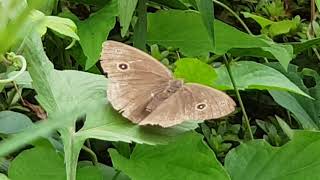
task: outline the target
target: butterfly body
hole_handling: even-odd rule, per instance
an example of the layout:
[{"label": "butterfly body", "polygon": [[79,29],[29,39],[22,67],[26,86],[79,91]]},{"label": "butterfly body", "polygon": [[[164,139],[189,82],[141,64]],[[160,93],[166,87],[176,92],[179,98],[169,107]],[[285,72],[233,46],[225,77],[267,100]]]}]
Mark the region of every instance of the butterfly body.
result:
[{"label": "butterfly body", "polygon": [[113,41],[106,41],[103,45],[103,49],[101,55],[101,65],[104,72],[108,74],[109,82],[107,93],[108,99],[112,106],[124,116],[133,122],[142,125],[159,125],[163,127],[169,127],[180,123],[187,120],[203,120],[220,118],[234,111],[235,107],[235,103],[229,96],[222,92],[212,88],[203,85],[192,83],[185,83],[181,80],[175,79],[172,74],[165,66],[149,55],[128,45]]}]

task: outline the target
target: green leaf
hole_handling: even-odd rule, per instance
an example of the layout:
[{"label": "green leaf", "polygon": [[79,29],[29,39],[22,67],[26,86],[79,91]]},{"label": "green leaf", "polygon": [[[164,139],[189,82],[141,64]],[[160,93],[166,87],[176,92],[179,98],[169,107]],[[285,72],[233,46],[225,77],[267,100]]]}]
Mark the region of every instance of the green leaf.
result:
[{"label": "green leaf", "polygon": [[294,54],[297,55],[310,48],[319,44],[320,44],[320,38],[316,38],[314,39],[308,40],[301,42],[295,42],[287,43],[291,45],[292,45],[294,50]]},{"label": "green leaf", "polygon": [[[16,180],[26,180],[24,179],[41,180],[45,179],[48,180],[63,180],[67,179],[66,177],[66,173],[65,169],[63,156],[50,146],[36,146],[35,148],[29,149],[24,151],[17,156],[12,162],[9,168],[9,178]],[[97,167],[91,166],[86,166],[84,167],[79,167],[77,175],[77,179],[82,180],[88,180],[86,179],[95,180],[103,180],[103,174],[102,170]]]},{"label": "green leaf", "polygon": [[130,160],[118,154],[116,150],[112,149],[109,150],[112,160],[114,166],[127,174],[133,179],[139,179],[158,180],[160,176],[162,180],[181,179],[189,179],[208,180],[213,178],[217,180],[226,180],[230,179],[228,175],[217,160],[214,154],[207,145],[203,143],[202,136],[194,132],[190,132],[177,138],[175,141],[167,145],[150,146],[146,145],[137,145],[131,155]]},{"label": "green leaf", "polygon": [[184,3],[179,0],[150,0],[152,1],[162,5],[164,5],[174,9],[178,9],[187,10],[188,8]]},{"label": "green leaf", "polygon": [[315,123],[313,120],[305,110],[303,107],[303,106],[294,96],[287,92],[274,91],[270,90],[269,92],[275,101],[277,103],[281,106],[292,112],[299,123],[305,129],[310,129],[308,130],[314,129],[312,130],[319,129],[319,128]]},{"label": "green leaf", "polygon": [[320,178],[317,172],[320,170],[320,153],[318,150],[320,147],[320,133],[312,131],[295,131],[292,140],[283,146],[281,147],[273,147],[264,141],[262,140],[257,140],[242,144],[228,153],[225,160],[225,166],[233,180],[264,180],[269,179],[280,180],[296,180],[307,179],[318,180]]},{"label": "green leaf", "polygon": [[134,47],[135,47],[144,51],[146,50],[147,28],[147,0],[139,0],[138,2],[137,9],[138,19],[135,25],[134,30],[133,43]]},{"label": "green leaf", "polygon": [[33,9],[39,7],[43,1],[39,0],[29,1],[28,3],[24,0],[25,1],[17,0],[2,0],[0,3],[0,43],[1,41],[0,48],[0,53],[1,55],[6,52],[9,48],[20,40],[27,35],[28,35],[31,30],[36,24],[30,20],[30,15]]},{"label": "green leaf", "polygon": [[[238,62],[232,62],[230,65],[231,70],[236,82],[238,89],[242,90],[247,89],[272,90],[276,90],[287,91],[302,95],[306,97],[310,98],[310,96],[304,92],[281,73],[278,71],[272,68],[259,63],[247,61],[240,61]],[[216,80],[213,84],[214,87],[224,90],[229,90],[233,89],[233,87],[227,70],[225,66],[222,66],[216,69],[216,73],[218,74],[218,78]]]},{"label": "green leaf", "polygon": [[207,30],[207,32],[211,41],[212,41],[212,46],[214,50],[215,48],[215,34],[214,29],[215,31],[214,24],[214,8],[212,0],[196,0],[198,9],[201,15],[203,23]]},{"label": "green leaf", "polygon": [[48,147],[34,147],[36,148],[29,149],[22,152],[13,160],[9,168],[8,174],[10,179],[19,180],[24,180],[28,179],[37,180],[44,180],[42,179],[51,180],[65,180],[66,178],[64,163],[63,157],[52,148]]},{"label": "green leaf", "polygon": [[216,47],[215,52],[214,50],[209,36],[199,13],[195,11],[166,10],[148,14],[148,44],[158,44],[169,47],[169,46],[177,48],[186,56],[206,56],[210,52],[214,52],[218,54],[223,54],[233,48],[246,48],[267,47],[269,45],[259,39],[242,32],[233,27],[226,24],[220,21],[216,20],[214,25],[215,29]]},{"label": "green leaf", "polygon": [[0,180],[11,180],[4,174],[0,173]]},{"label": "green leaf", "polygon": [[[80,161],[78,164],[78,169],[80,170],[85,167],[93,167],[100,170],[100,171],[99,175],[102,171],[103,179],[106,180],[112,180],[115,176],[117,177],[116,180],[130,180],[130,178],[126,175],[123,173],[118,171],[112,167],[106,165],[101,163],[99,163],[94,166],[92,166],[92,162],[90,161]],[[78,174],[77,174],[79,177],[80,178],[79,172]]]},{"label": "green leaf", "polygon": [[86,70],[92,67],[98,61],[100,57],[100,53],[102,49],[102,44],[107,38],[109,33],[113,28],[115,24],[116,20],[116,16],[118,15],[118,6],[117,8],[118,2],[115,0],[111,0],[101,9],[97,12],[92,15],[87,19],[83,21],[75,21],[78,27],[78,34],[80,38],[80,44],[87,59],[85,68]]},{"label": "green leaf", "polygon": [[11,111],[1,111],[0,114],[0,133],[5,134],[11,134],[20,132],[29,127],[33,125],[32,120],[31,122],[30,118],[23,114]]},{"label": "green leaf", "polygon": [[320,0],[315,0],[316,5],[318,10],[319,13],[320,11]]},{"label": "green leaf", "polygon": [[262,28],[261,32],[266,33],[272,37],[283,34],[285,34],[289,33],[289,32],[297,29],[300,23],[300,19],[297,15],[293,20],[284,20],[276,22],[274,22],[260,16],[255,15],[247,12],[242,12],[243,16],[247,18],[251,18],[255,20]]},{"label": "green leaf", "polygon": [[77,140],[82,144],[85,139],[92,138],[109,141],[115,141],[143,143],[152,145],[159,144],[165,144],[172,140],[172,138],[189,130],[194,129],[199,126],[195,123],[189,122],[182,124],[169,128],[164,128],[148,126],[141,126],[132,123],[123,117],[117,112],[113,109],[111,105],[105,100],[100,103],[98,108],[94,111],[88,113],[86,122],[83,128],[79,130],[76,134]]},{"label": "green leaf", "polygon": [[77,34],[76,35],[77,28],[75,24],[72,20],[55,16],[46,16],[40,11],[33,11],[32,16],[34,20],[35,21],[39,21],[37,28],[42,37],[46,32],[48,27],[54,31],[58,32],[59,34],[67,36],[72,38],[76,40],[80,40]]},{"label": "green leaf", "polygon": [[36,97],[39,102],[49,114],[58,111],[65,111],[78,105],[82,104],[86,104],[96,100],[99,100],[106,97],[106,78],[101,75],[97,75],[73,70],[59,71],[53,69],[53,66],[47,57],[43,49],[40,37],[36,35],[26,38],[26,46],[24,50],[25,56],[29,65],[28,68],[30,75],[33,81],[32,84],[38,95]]},{"label": "green leaf", "polygon": [[287,44],[277,44],[271,41],[263,40],[264,41],[270,46],[266,47],[257,48],[239,49],[232,49],[230,52],[235,56],[246,56],[261,57],[265,57],[269,59],[277,59],[281,64],[286,71],[290,62],[294,57],[294,51],[292,46]]},{"label": "green leaf", "polygon": [[103,180],[104,178],[104,177],[103,173],[101,169],[95,166],[87,166],[79,168],[77,174],[77,178],[75,179],[80,180]]},{"label": "green leaf", "polygon": [[[320,111],[320,77],[316,71],[309,69],[304,69],[300,72],[298,72],[298,66],[290,65],[287,72],[283,71],[281,72],[285,75],[291,80],[298,86],[306,92],[315,99],[311,99],[291,93],[274,91],[269,91],[272,96],[277,103],[281,106],[289,110],[294,116],[297,121],[301,124],[303,128],[308,129],[318,129],[320,124],[320,117],[319,119]],[[308,77],[313,79],[315,83],[315,86],[307,88],[303,81],[303,77]],[[268,65],[274,68],[281,70],[278,65],[274,63]]]},{"label": "green leaf", "polygon": [[217,54],[224,54],[229,51],[233,54],[237,55],[258,57],[265,57],[273,59],[276,59],[282,63],[285,69],[287,69],[288,64],[293,58],[293,52],[291,45],[287,45],[277,44],[262,37],[255,37],[240,31],[235,28],[217,20],[214,21],[215,35],[215,50],[213,47],[210,35],[208,35],[206,27],[203,23],[200,14],[195,11],[166,10],[148,14],[148,44],[157,44],[168,47],[179,48],[179,51],[186,56],[192,57],[201,56],[207,56],[209,52],[213,52]]},{"label": "green leaf", "polygon": [[212,86],[212,84],[217,77],[217,75],[214,69],[209,65],[197,59],[189,58],[184,58],[175,62],[176,67],[174,73],[175,77],[184,79],[187,82],[193,82],[202,84]]},{"label": "green leaf", "polygon": [[138,0],[118,0],[119,13],[119,17],[121,28],[121,36],[123,37],[126,35],[130,25],[133,14],[137,4]]},{"label": "green leaf", "polygon": [[[19,76],[17,78],[16,76],[15,83],[20,86],[19,87],[32,89],[33,88],[32,85],[32,80],[29,73],[27,72],[29,71],[26,71],[24,72]],[[8,76],[9,78],[15,76],[18,72],[19,71],[14,71],[8,74]]]},{"label": "green leaf", "polygon": [[248,12],[241,12],[244,16],[246,18],[251,18],[255,20],[261,27],[262,28],[264,28],[269,25],[273,23],[274,23],[274,22],[261,16],[260,16],[253,14],[252,14]]}]

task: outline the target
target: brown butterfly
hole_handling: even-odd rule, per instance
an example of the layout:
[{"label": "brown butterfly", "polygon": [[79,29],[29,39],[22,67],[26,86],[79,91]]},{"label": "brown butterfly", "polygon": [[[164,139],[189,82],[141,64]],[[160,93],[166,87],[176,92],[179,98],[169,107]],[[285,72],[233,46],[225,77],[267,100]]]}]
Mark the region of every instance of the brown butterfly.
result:
[{"label": "brown butterfly", "polygon": [[107,93],[108,99],[114,108],[122,113],[122,115],[131,121],[140,125],[159,125],[163,127],[169,127],[183,122],[187,120],[199,120],[216,119],[227,115],[235,110],[235,102],[227,95],[223,92],[203,85],[192,83],[185,83],[181,80],[175,79],[170,71],[162,64],[151,56],[146,53],[128,45],[114,41],[105,41],[103,45],[101,56],[101,65],[104,72],[108,75],[109,81]]}]

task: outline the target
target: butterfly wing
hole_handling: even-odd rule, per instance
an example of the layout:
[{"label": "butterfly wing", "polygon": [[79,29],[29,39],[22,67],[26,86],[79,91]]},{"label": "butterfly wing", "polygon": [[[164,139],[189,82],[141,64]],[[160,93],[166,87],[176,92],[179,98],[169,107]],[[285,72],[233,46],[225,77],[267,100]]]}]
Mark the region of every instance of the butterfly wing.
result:
[{"label": "butterfly wing", "polygon": [[169,127],[181,123],[186,120],[201,120],[216,119],[225,116],[234,111],[236,105],[232,98],[223,92],[209,87],[205,86],[199,84],[187,83],[180,89],[175,93],[167,99],[160,105],[149,115],[138,124],[143,125],[149,124],[152,125],[159,125],[163,127]]},{"label": "butterfly wing", "polygon": [[144,111],[146,106],[152,98],[153,94],[156,94],[164,90],[172,76],[171,72],[166,67],[151,56],[146,53],[128,45],[114,41],[106,41],[103,45],[101,56],[101,66],[104,72],[107,73],[109,81],[107,95],[109,101],[115,109],[120,111],[124,117],[126,117],[134,122],[138,122],[144,118],[148,113]]}]

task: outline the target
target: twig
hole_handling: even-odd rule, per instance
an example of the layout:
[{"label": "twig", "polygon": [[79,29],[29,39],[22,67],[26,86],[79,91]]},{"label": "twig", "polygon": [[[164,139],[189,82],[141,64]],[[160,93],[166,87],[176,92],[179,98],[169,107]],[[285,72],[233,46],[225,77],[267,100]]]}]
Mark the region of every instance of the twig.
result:
[{"label": "twig", "polygon": [[249,134],[250,140],[253,140],[254,139],[253,134],[251,129],[249,120],[244,106],[238,89],[230,68],[230,66],[227,58],[224,54],[224,59],[227,69],[229,76],[233,85],[234,89],[236,93],[237,98],[239,102],[240,106],[242,110],[245,121]]},{"label": "twig", "polygon": [[19,72],[15,75],[14,76],[7,79],[0,79],[0,84],[5,84],[13,81],[19,76],[26,70],[27,65],[26,61],[24,57],[20,55],[15,55],[14,59],[15,58],[16,58],[21,62],[22,66]]},{"label": "twig", "polygon": [[238,15],[236,12],[235,12],[230,8],[226,5],[222,3],[217,0],[212,0],[213,2],[229,11],[229,12],[235,16],[236,19],[237,17],[237,19],[248,33],[248,34],[253,35],[249,28],[248,27],[244,22]]},{"label": "twig", "polygon": [[82,149],[88,153],[90,154],[92,161],[93,165],[96,166],[98,164],[98,160],[96,154],[89,148],[85,146],[82,146]]}]

